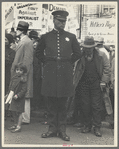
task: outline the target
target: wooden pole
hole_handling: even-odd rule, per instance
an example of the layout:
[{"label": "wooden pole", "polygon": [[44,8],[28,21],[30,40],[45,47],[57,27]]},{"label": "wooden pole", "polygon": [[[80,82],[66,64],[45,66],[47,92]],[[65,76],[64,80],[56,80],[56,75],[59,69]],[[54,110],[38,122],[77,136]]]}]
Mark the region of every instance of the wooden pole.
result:
[{"label": "wooden pole", "polygon": [[82,18],[82,4],[80,4],[80,24],[79,29],[80,27],[79,34],[79,39],[81,39],[81,30]]}]

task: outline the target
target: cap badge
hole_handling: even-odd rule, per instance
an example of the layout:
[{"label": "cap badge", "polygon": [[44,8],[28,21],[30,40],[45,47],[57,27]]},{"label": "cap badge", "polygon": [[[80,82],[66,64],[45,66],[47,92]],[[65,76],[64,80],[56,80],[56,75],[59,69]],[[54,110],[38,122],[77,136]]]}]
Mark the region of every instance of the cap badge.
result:
[{"label": "cap badge", "polygon": [[67,36],[65,39],[66,41],[70,41],[70,40]]}]

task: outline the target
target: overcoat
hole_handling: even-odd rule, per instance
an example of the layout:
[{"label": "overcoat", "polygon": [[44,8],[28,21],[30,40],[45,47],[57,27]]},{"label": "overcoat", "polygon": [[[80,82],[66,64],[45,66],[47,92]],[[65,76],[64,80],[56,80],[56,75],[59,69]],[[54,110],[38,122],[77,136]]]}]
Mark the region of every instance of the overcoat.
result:
[{"label": "overcoat", "polygon": [[[100,79],[100,82],[103,82],[108,83],[110,78],[110,64],[108,59],[105,53],[101,51],[95,49],[94,52],[94,58],[96,69]],[[73,80],[74,87],[76,88],[78,84],[78,83],[82,76],[84,72],[85,68],[85,58],[83,55],[82,58],[78,61],[77,62],[75,69]]]},{"label": "overcoat", "polygon": [[13,98],[9,108],[9,110],[18,112],[22,112],[20,113],[24,112],[25,98],[25,94],[27,90],[27,85],[26,81],[27,81],[25,76],[25,80],[23,76],[22,77],[20,76],[14,75],[14,76],[11,80],[9,88],[9,91],[14,91],[14,95],[17,95],[18,97],[18,99],[15,99]]},{"label": "overcoat", "polygon": [[59,32],[55,30],[50,31],[52,32],[47,33],[44,35],[42,35],[41,40],[37,47],[36,52],[36,54],[37,58],[43,62],[43,66],[42,83],[42,87],[41,91],[42,95],[54,97],[69,97],[73,95],[74,94],[73,81],[73,63],[78,59],[81,57],[81,53],[79,45],[75,35],[70,33],[63,30],[60,32]]},{"label": "overcoat", "polygon": [[29,37],[26,34],[25,37],[21,40],[19,42],[16,48],[16,53],[15,58],[12,65],[11,72],[11,77],[13,77],[14,73],[14,69],[15,65],[19,63],[23,63],[23,65],[26,65],[27,69],[27,91],[25,95],[25,98],[32,98],[33,96],[33,44]]}]

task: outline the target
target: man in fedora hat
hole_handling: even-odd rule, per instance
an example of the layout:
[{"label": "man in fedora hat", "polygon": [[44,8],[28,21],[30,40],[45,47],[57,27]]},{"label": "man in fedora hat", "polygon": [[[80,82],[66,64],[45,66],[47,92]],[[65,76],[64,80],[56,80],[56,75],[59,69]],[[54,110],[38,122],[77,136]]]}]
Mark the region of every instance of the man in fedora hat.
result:
[{"label": "man in fedora hat", "polygon": [[96,45],[97,44],[96,48],[101,51],[105,53],[108,59],[109,59],[109,52],[105,49],[104,44],[104,38],[99,36],[96,40],[95,38]]},{"label": "man in fedora hat", "polygon": [[12,65],[11,72],[11,77],[15,76],[14,75],[14,68],[16,64],[17,66],[17,64],[22,62],[24,66],[25,64],[27,68],[27,75],[26,73],[28,81],[27,82],[27,91],[25,95],[25,111],[26,112],[22,113],[23,119],[22,118],[22,123],[27,124],[31,123],[30,122],[30,100],[33,96],[33,44],[30,39],[27,35],[28,27],[29,29],[29,24],[27,22],[23,21],[19,21],[16,32],[16,36],[20,39],[16,48],[16,53],[15,58]]},{"label": "man in fedora hat", "polygon": [[69,14],[67,11],[62,11],[60,10],[52,12],[53,18],[54,28],[51,32],[47,33],[41,37],[41,41],[38,46],[36,51],[36,55],[40,61],[41,60],[44,63],[43,68],[42,85],[41,94],[48,97],[48,121],[49,127],[48,132],[42,134],[43,139],[44,138],[57,136],[58,133],[60,138],[61,137],[64,141],[69,141],[70,139],[71,138],[66,135],[66,104],[67,98],[73,96],[74,92],[73,83],[73,63],[82,56],[81,55],[81,54],[79,45],[75,35],[68,32],[64,30],[67,18]]},{"label": "man in fedora hat", "polygon": [[86,36],[83,45],[82,43],[83,51],[83,55],[82,57],[77,63],[74,75],[74,79],[73,82],[76,88],[77,86],[81,89],[79,90],[80,94],[81,106],[83,112],[84,118],[84,128],[82,129],[82,133],[86,133],[91,131],[92,125],[94,126],[94,132],[96,136],[101,137],[102,135],[100,130],[101,124],[101,120],[102,102],[102,92],[109,80],[109,61],[105,53],[95,49],[96,45],[96,44],[93,37]]}]

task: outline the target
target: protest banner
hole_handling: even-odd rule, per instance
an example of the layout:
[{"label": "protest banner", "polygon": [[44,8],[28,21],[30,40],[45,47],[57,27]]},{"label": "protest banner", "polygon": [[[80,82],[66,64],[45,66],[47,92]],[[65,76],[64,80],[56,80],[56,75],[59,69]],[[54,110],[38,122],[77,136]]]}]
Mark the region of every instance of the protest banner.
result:
[{"label": "protest banner", "polygon": [[104,41],[106,45],[114,45],[116,41],[115,39],[116,35],[116,20],[112,18],[108,19],[104,19],[105,18],[101,19],[89,19],[87,22],[87,35],[89,36],[93,36],[95,40],[96,38],[97,40],[98,36],[105,38],[104,39]]},{"label": "protest banner", "polygon": [[29,29],[41,29],[42,25],[41,27],[42,12],[42,4],[40,3],[28,3],[24,2],[26,3],[16,3],[16,6],[14,7],[15,11],[14,9],[15,13],[15,26],[17,26],[18,22],[21,21],[25,21],[29,23]]}]

